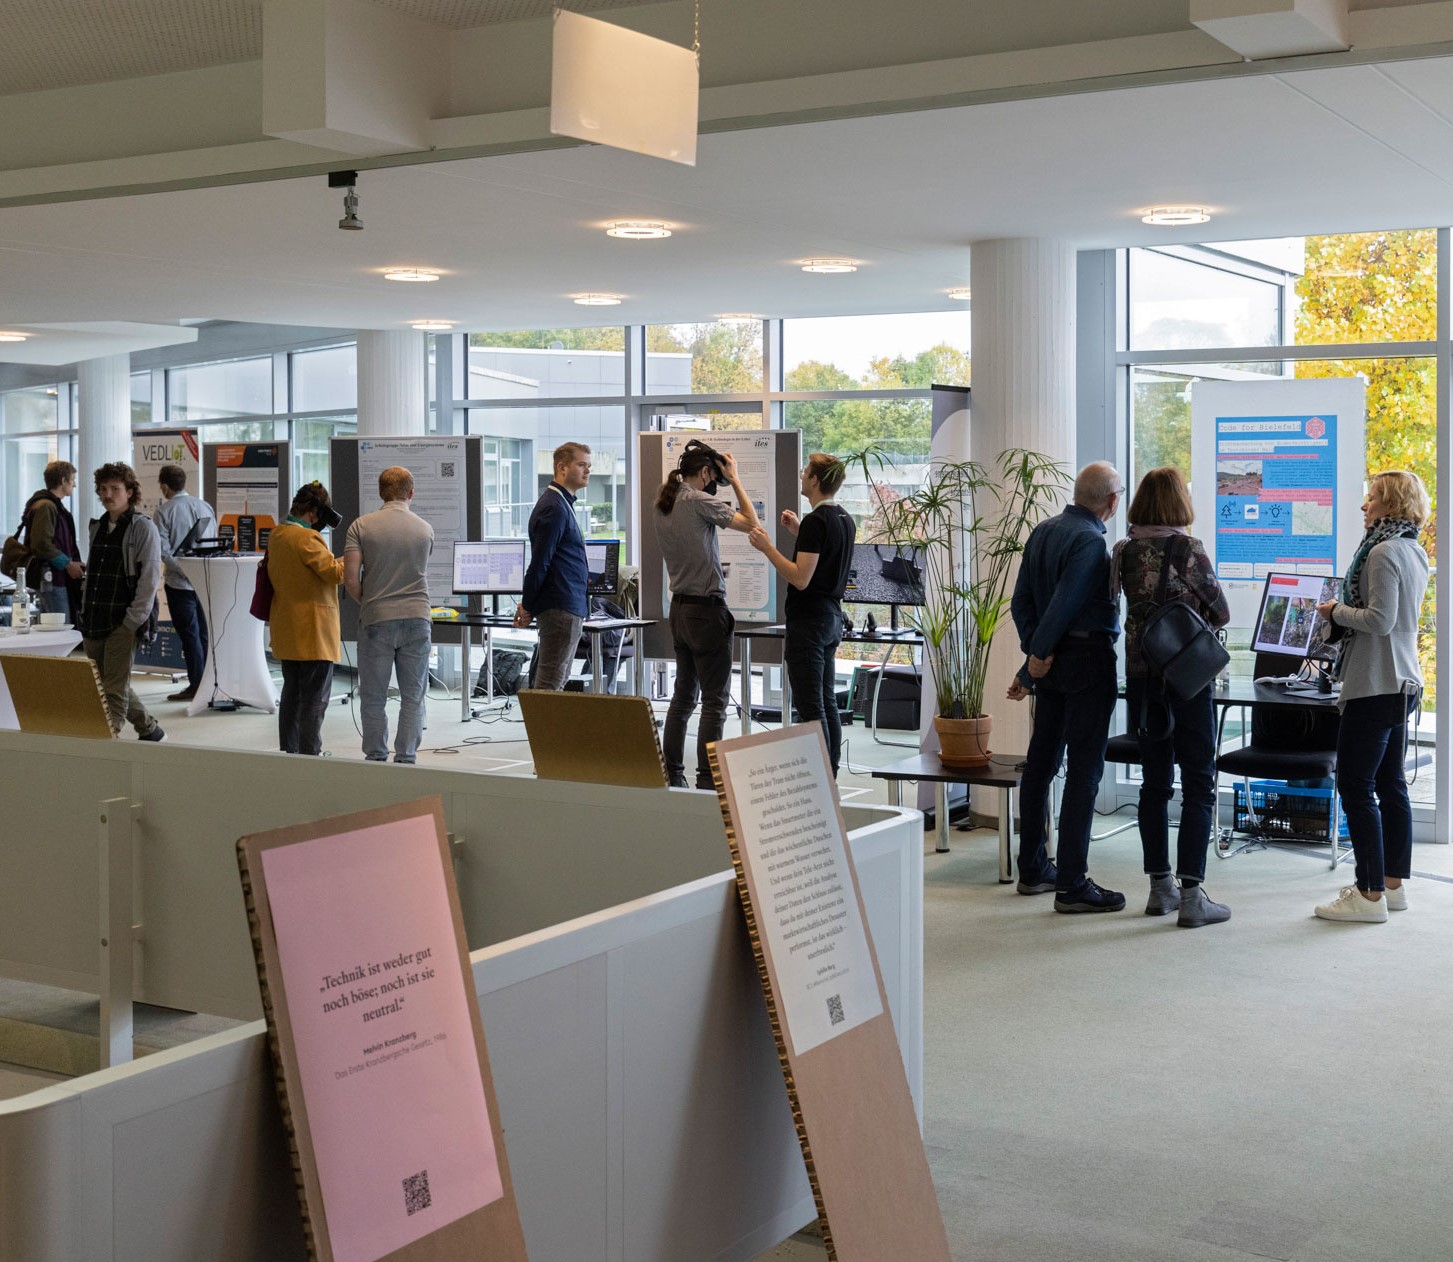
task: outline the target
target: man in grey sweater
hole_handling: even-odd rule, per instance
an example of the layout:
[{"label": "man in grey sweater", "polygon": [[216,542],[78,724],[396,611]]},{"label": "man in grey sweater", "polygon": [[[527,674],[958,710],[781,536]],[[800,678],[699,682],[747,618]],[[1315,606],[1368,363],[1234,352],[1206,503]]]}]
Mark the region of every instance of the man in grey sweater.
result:
[{"label": "man in grey sweater", "polygon": [[414,764],[422,732],[431,640],[430,609],[426,573],[433,542],[433,527],[411,511],[415,480],[407,469],[395,465],[379,474],[380,509],[356,519],[348,529],[344,555],[344,582],[348,595],[359,604],[358,676],[364,754],[369,761],[387,761],[388,751],[387,695],[390,677],[396,674],[401,703],[394,749],[395,763]]}]

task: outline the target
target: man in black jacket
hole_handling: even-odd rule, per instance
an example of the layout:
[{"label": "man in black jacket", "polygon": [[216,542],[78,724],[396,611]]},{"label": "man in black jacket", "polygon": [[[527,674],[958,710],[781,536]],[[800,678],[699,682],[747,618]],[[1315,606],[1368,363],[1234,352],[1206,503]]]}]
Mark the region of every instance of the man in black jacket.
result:
[{"label": "man in black jacket", "polygon": [[[33,554],[26,571],[26,584],[41,593],[40,612],[60,613],[68,617],[79,612],[82,575],[84,571],[73,516],[63,500],[73,493],[77,471],[72,463],[57,460],[49,463],[44,470],[45,487],[30,498],[24,509],[25,541]],[[48,595],[41,580],[47,568],[51,572],[52,586]]]}]

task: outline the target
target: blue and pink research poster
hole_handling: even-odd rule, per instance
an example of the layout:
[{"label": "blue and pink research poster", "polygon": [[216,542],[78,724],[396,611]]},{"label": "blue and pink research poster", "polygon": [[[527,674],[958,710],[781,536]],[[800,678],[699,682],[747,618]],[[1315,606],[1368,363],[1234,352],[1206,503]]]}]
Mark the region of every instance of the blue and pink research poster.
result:
[{"label": "blue and pink research poster", "polygon": [[1337,415],[1331,412],[1314,415],[1278,416],[1216,416],[1215,560],[1218,577],[1230,580],[1259,580],[1273,570],[1332,575],[1336,570]]}]

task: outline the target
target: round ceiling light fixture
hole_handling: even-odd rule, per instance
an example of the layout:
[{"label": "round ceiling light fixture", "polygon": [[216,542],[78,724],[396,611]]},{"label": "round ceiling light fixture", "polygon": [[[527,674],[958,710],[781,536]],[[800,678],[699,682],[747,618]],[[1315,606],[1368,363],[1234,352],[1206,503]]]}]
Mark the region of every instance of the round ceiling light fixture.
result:
[{"label": "round ceiling light fixture", "polygon": [[838,274],[851,273],[857,270],[857,263],[851,260],[839,258],[809,259],[800,265],[804,272],[819,274]]},{"label": "round ceiling light fixture", "polygon": [[449,332],[454,326],[454,322],[441,320],[424,320],[411,323],[410,327],[415,331],[434,332]]},{"label": "round ceiling light fixture", "polygon": [[947,295],[950,299],[967,302],[971,300],[971,287],[957,287],[946,290]]},{"label": "round ceiling light fixture", "polygon": [[28,340],[29,335],[27,334],[9,331],[0,331],[0,343],[19,343]]},{"label": "round ceiling light fixture", "polygon": [[407,283],[425,283],[437,281],[441,277],[438,272],[421,268],[391,268],[383,273],[384,279],[392,281]]},{"label": "round ceiling light fixture", "polygon": [[672,229],[660,221],[618,220],[609,222],[606,229],[607,235],[611,237],[636,240],[661,239],[672,237]]},{"label": "round ceiling light fixture", "polygon": [[622,300],[620,296],[598,293],[585,293],[573,296],[572,300],[576,305],[589,306],[609,306],[620,305]]},{"label": "round ceiling light fixture", "polygon": [[1176,205],[1172,206],[1155,206],[1142,213],[1141,220],[1145,224],[1157,226],[1186,226],[1208,222],[1211,217],[1210,210],[1205,207],[1188,205]]}]

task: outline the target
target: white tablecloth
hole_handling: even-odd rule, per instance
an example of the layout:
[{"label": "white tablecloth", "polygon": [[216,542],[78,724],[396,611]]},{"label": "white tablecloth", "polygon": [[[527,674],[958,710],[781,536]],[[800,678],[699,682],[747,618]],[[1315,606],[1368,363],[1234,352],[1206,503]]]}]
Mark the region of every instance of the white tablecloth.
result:
[{"label": "white tablecloth", "polygon": [[176,561],[195,589],[208,630],[209,650],[201,682],[187,712],[191,716],[205,711],[213,700],[232,700],[271,713],[276,711],[276,695],[266,661],[263,633],[264,624],[251,616],[249,609],[253,595],[260,555],[180,557]]},{"label": "white tablecloth", "polygon": [[[0,628],[0,654],[35,654],[60,657],[69,654],[81,641],[81,635],[76,630],[43,630],[36,628],[25,634],[14,633],[8,628]],[[3,671],[0,671],[0,729],[18,730],[19,725]]]}]

